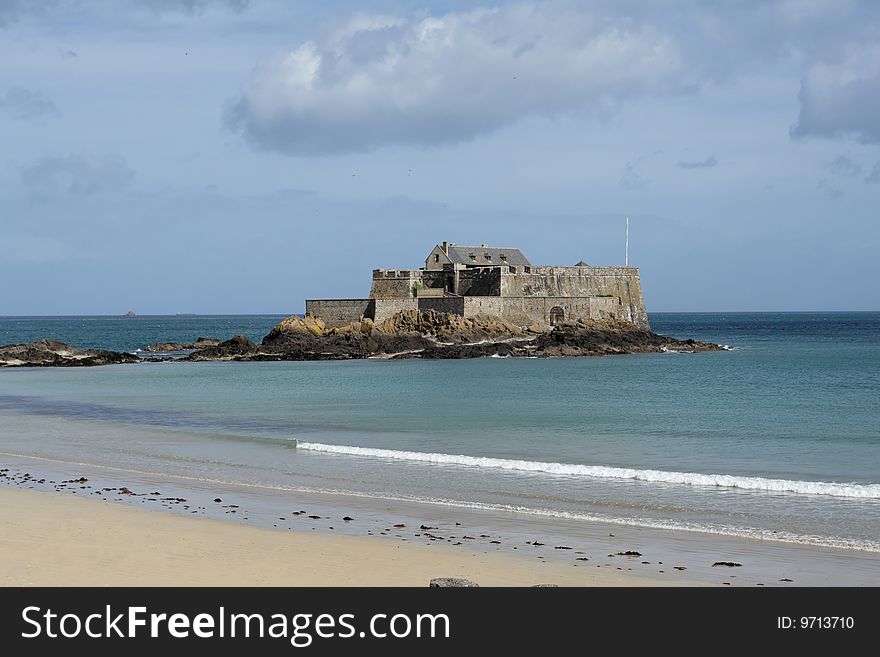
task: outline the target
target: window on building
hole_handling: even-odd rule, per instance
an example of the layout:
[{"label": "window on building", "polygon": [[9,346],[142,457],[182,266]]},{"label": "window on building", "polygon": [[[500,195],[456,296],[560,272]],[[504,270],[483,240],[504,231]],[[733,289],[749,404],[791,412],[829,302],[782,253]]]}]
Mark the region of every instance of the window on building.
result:
[{"label": "window on building", "polygon": [[439,254],[436,254],[434,255],[435,263],[439,263]]},{"label": "window on building", "polygon": [[502,261],[506,261],[507,260],[507,256],[505,254],[501,254],[500,257],[500,258]]},{"label": "window on building", "polygon": [[469,254],[470,259],[474,261],[476,260],[476,258],[475,254]]},{"label": "window on building", "polygon": [[484,256],[487,261],[491,261],[491,254],[487,254],[489,253],[485,254],[484,255]]}]

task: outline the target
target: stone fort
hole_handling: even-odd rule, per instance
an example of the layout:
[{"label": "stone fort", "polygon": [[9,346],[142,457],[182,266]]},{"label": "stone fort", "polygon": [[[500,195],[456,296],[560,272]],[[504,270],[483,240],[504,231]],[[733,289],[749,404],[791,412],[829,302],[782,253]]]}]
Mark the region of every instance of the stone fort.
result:
[{"label": "stone fort", "polygon": [[582,261],[573,266],[533,266],[520,249],[479,246],[460,246],[454,243],[444,242],[435,246],[428,255],[422,269],[373,269],[371,291],[368,299],[311,299],[306,301],[306,315],[320,318],[331,326],[341,326],[367,317],[378,323],[402,310],[439,311],[467,317],[494,316],[522,326],[538,326],[545,328],[572,320],[614,318],[628,321],[640,327],[649,328],[648,319],[637,267],[621,266],[601,267],[591,266]]}]

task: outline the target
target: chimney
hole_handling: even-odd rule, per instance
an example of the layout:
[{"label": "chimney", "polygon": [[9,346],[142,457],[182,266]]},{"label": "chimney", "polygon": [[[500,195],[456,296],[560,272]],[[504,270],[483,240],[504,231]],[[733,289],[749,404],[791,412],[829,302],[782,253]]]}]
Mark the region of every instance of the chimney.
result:
[{"label": "chimney", "polygon": [[447,241],[443,241],[442,244],[442,249],[444,253],[448,256],[448,250],[449,244]]},{"label": "chimney", "polygon": [[481,243],[481,248],[488,248],[488,244],[484,243],[482,245]]}]

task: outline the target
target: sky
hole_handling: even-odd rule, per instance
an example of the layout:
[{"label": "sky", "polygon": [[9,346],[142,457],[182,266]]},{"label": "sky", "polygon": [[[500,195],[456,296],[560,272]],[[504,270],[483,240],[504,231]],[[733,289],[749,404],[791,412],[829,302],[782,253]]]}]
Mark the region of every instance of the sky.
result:
[{"label": "sky", "polygon": [[880,5],[870,0],[505,2],[208,0],[0,0],[0,315],[230,313],[299,313],[306,298],[365,297],[373,268],[418,268],[436,242],[520,247],[534,264],[623,265],[625,217],[630,217],[630,264],[640,267],[648,311],[880,310]]}]

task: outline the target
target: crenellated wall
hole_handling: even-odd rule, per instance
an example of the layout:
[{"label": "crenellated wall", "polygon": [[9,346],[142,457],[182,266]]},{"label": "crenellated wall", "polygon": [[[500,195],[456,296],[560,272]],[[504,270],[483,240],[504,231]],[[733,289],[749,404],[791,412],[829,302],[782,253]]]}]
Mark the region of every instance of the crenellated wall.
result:
[{"label": "crenellated wall", "polygon": [[[499,316],[522,325],[549,326],[551,319],[567,321],[583,318],[619,318],[645,328],[650,328],[637,267],[552,266],[521,268],[503,266],[479,268],[455,267],[442,270],[374,270],[370,299],[346,300],[308,300],[306,306],[307,314],[319,316],[330,325],[344,325],[366,316],[380,322],[402,309],[434,309],[466,316],[485,315]],[[413,292],[414,287],[423,290],[421,295]]]},{"label": "crenellated wall", "polygon": [[[531,273],[503,273],[501,279],[501,297],[506,298],[554,297],[570,299],[573,306],[576,298],[589,298],[593,300],[589,317],[612,316],[626,320],[648,329],[648,317],[640,282],[639,270],[635,267],[549,267],[532,267]],[[597,301],[604,298],[611,301]],[[579,316],[582,311],[577,309]]]},{"label": "crenellated wall", "polygon": [[464,297],[464,317],[485,316],[496,316],[501,317],[512,323],[527,326],[549,327],[551,311],[560,312],[564,321],[573,321],[579,319],[598,319],[615,318],[632,321],[629,309],[621,304],[616,297]]}]

